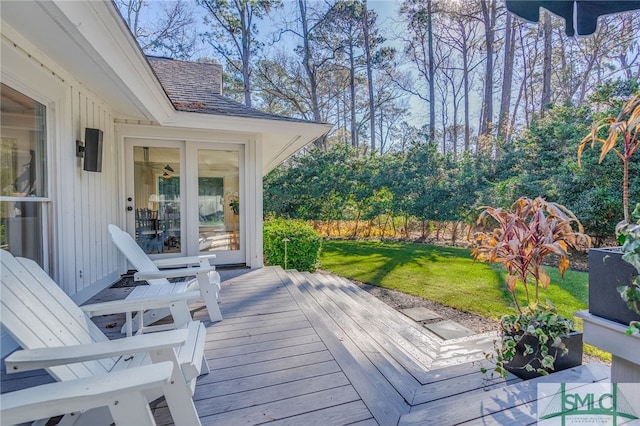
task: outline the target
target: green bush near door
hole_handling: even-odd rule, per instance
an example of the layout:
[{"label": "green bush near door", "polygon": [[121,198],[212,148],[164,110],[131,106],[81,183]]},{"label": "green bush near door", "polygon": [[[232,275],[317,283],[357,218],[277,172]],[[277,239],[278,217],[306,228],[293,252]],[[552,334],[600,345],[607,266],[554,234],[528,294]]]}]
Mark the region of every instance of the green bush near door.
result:
[{"label": "green bush near door", "polygon": [[321,236],[316,232],[312,226],[301,220],[293,220],[275,219],[264,222],[264,251],[265,263],[268,265],[279,265],[286,269],[296,269],[302,271],[315,271],[318,266],[322,240]]}]

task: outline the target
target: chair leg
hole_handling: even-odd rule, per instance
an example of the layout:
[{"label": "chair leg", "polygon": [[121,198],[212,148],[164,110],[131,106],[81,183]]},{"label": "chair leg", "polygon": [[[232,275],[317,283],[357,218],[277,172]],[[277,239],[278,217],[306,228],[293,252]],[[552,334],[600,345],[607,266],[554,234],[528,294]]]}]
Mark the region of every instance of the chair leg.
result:
[{"label": "chair leg", "polygon": [[200,273],[196,275],[200,292],[206,304],[210,319],[213,322],[222,321],[222,315],[218,303],[218,289],[217,285],[212,285],[209,279],[208,273]]},{"label": "chair leg", "polygon": [[150,409],[146,397],[140,392],[129,392],[123,394],[119,400],[109,405],[109,410],[116,425],[126,425],[155,426],[156,422]]},{"label": "chair leg", "polygon": [[190,386],[186,383],[174,349],[163,349],[156,351],[151,351],[150,355],[154,363],[158,362],[167,361],[173,362],[174,366],[169,384],[163,386],[163,391],[175,425],[197,426],[201,425],[193,400],[192,393]]},{"label": "chair leg", "polygon": [[66,414],[57,424],[60,426],[93,426],[102,425],[107,426],[113,423],[112,415],[107,407],[100,407],[88,411]]}]

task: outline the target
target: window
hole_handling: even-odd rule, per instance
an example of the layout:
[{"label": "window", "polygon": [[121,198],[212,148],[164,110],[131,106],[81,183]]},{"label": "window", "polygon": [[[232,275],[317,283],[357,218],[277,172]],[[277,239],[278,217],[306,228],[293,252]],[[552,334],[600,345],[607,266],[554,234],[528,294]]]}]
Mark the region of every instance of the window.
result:
[{"label": "window", "polygon": [[4,84],[1,84],[0,153],[0,247],[9,251],[16,256],[31,258],[47,269],[45,245],[45,236],[48,195],[46,153],[46,107],[36,101]]}]

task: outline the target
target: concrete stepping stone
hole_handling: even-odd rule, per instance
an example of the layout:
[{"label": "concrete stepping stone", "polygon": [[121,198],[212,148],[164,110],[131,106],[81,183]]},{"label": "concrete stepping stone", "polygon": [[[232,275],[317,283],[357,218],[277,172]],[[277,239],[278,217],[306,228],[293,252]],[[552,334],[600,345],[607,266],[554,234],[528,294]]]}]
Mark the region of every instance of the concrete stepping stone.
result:
[{"label": "concrete stepping stone", "polygon": [[447,340],[470,336],[475,335],[475,332],[453,321],[449,320],[444,320],[442,321],[436,322],[424,325],[424,327],[428,329],[437,335],[442,339]]},{"label": "concrete stepping stone", "polygon": [[414,307],[412,308],[400,309],[400,313],[401,312],[415,321],[419,322],[428,320],[441,319],[441,316],[435,312],[424,307]]}]

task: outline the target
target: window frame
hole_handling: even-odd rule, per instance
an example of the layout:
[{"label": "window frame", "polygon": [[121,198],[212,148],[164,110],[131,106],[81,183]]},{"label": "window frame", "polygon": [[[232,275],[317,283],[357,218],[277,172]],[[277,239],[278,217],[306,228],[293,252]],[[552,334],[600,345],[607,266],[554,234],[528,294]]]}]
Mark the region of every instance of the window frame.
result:
[{"label": "window frame", "polygon": [[8,78],[3,74],[1,83],[9,88],[38,103],[45,108],[45,121],[43,135],[44,139],[43,144],[44,157],[45,165],[43,175],[45,182],[43,188],[46,196],[7,196],[0,194],[0,202],[4,203],[7,202],[34,203],[39,204],[39,213],[41,225],[41,234],[42,262],[41,266],[47,273],[51,274],[52,256],[52,244],[53,240],[51,224],[53,219],[53,169],[52,165],[53,153],[52,142],[55,136],[54,115],[55,108],[54,102],[41,94],[13,79]]}]

